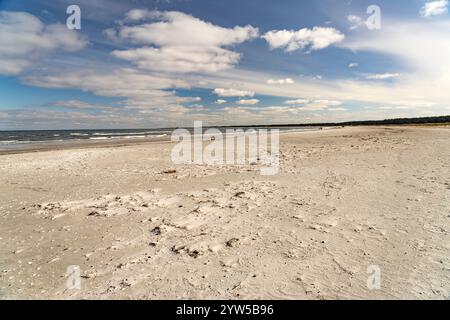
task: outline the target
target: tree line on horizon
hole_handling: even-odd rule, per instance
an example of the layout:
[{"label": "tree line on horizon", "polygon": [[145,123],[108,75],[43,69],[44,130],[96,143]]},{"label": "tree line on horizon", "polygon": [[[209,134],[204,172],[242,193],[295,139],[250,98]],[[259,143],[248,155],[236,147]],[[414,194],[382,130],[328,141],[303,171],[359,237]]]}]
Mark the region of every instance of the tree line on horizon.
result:
[{"label": "tree line on horizon", "polygon": [[[450,123],[450,115],[446,116],[421,117],[411,118],[399,118],[379,120],[350,121],[346,122],[340,122],[318,123],[296,124],[287,124],[275,125],[263,126],[266,127],[284,127],[307,126],[342,126],[377,125],[395,125],[418,124],[433,124]],[[246,126],[240,126],[243,127],[262,127],[259,125],[248,125]]]}]

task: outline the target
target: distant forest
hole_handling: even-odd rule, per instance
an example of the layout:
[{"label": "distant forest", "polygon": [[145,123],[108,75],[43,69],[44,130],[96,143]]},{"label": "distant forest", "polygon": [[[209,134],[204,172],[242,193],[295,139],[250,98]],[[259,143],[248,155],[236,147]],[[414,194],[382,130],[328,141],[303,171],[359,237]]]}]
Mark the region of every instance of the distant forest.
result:
[{"label": "distant forest", "polygon": [[[339,123],[317,124],[313,125],[326,126],[335,125],[348,126],[371,125],[394,125],[417,124],[433,124],[446,123],[450,123],[450,116],[438,116],[434,117],[409,118],[388,119],[382,120],[360,121],[355,121]],[[312,125],[311,123],[307,125]]]},{"label": "distant forest", "polygon": [[[429,124],[433,124],[450,123],[450,115],[446,116],[425,117],[417,118],[405,118],[391,119],[379,120],[359,121],[355,121],[335,123],[318,123],[298,124],[294,124],[272,125],[268,127],[286,127],[309,126],[358,126],[362,125],[366,126],[377,125],[398,125]],[[261,126],[252,125],[250,126],[241,126],[244,127],[259,127]]]}]

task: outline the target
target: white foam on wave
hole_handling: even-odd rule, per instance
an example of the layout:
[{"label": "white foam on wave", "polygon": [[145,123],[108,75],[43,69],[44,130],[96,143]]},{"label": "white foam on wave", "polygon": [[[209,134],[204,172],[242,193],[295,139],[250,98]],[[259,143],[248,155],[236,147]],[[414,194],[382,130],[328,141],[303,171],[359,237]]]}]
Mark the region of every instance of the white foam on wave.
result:
[{"label": "white foam on wave", "polygon": [[107,140],[111,138],[108,137],[90,137],[89,140]]},{"label": "white foam on wave", "polygon": [[89,134],[79,133],[70,133],[71,136],[89,136]]}]

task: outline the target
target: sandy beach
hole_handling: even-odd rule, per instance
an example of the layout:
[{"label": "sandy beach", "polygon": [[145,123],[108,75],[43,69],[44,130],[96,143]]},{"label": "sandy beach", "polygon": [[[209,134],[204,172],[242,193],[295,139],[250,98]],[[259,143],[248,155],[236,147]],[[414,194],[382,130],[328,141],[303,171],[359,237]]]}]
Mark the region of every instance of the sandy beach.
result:
[{"label": "sandy beach", "polygon": [[[257,165],[173,165],[170,155],[173,145],[170,141],[145,142],[104,146],[78,146],[74,148],[0,155],[0,299],[363,299],[448,299],[450,295],[450,128],[442,127],[351,127],[319,131],[282,134],[280,140],[280,170],[276,176],[261,176]],[[81,275],[81,288],[67,288],[67,268],[78,265]],[[369,271],[374,266],[381,272],[380,289],[368,288]]]}]

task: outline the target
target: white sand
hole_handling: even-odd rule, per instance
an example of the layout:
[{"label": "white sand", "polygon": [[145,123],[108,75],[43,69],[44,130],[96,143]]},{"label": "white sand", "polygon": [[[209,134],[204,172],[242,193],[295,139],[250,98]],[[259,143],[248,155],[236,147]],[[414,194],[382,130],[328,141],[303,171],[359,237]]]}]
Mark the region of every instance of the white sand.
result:
[{"label": "white sand", "polygon": [[[378,128],[342,128],[319,132],[284,134],[281,139],[281,167],[278,176],[260,176],[258,166],[174,166],[170,161],[171,143],[165,142],[109,147],[87,148],[6,155],[0,157],[0,298],[18,298],[109,299],[114,298],[147,299],[177,298],[262,299],[311,299],[448,298],[450,294],[450,168],[450,128]],[[77,264],[82,271],[81,290],[66,289],[66,268]],[[381,289],[369,291],[367,268],[372,265],[380,266]]]}]

